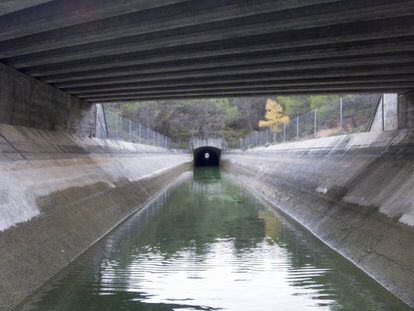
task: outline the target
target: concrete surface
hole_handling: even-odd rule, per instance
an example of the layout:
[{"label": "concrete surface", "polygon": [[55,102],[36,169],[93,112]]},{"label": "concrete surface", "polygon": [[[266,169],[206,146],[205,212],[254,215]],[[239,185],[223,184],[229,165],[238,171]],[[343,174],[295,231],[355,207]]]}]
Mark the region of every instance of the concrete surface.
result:
[{"label": "concrete surface", "polygon": [[129,143],[103,140],[78,136],[61,131],[50,131],[0,124],[0,303],[0,310],[8,310],[28,295],[38,286],[47,280],[118,223],[144,204],[187,169],[192,159],[189,154],[175,153],[162,148]]},{"label": "concrete surface", "polygon": [[223,154],[223,167],[240,182],[303,225],[323,241],[355,264],[408,304],[414,308],[414,147],[412,143],[412,131],[403,130],[397,131],[374,132],[323,138],[256,148],[243,152]]},{"label": "concrete surface", "polygon": [[368,131],[381,131],[398,130],[398,94],[383,94],[378,105],[373,118],[372,123]]},{"label": "concrete surface", "polygon": [[22,126],[39,128],[52,130],[59,129],[64,129],[84,136],[94,135],[95,131],[95,109],[92,105],[75,97],[69,95],[51,86],[34,79],[0,63],[0,123],[4,123]]},{"label": "concrete surface", "polygon": [[155,99],[252,96],[284,94],[369,92],[404,92],[414,89],[414,64],[412,56],[414,49],[414,2],[410,0],[354,0],[350,1],[328,0],[220,0],[198,1],[172,0],[98,0],[68,1],[27,0],[15,1],[7,0],[0,8],[0,62],[90,102],[104,102]]},{"label": "concrete surface", "polygon": [[414,128],[414,92],[411,91],[403,94],[399,94],[398,97],[398,125],[400,129],[409,128]]}]

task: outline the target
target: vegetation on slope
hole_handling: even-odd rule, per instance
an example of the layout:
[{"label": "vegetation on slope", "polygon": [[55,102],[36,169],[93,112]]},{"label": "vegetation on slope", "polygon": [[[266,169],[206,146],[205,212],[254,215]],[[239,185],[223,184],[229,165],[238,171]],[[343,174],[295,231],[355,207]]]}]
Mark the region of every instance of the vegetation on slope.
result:
[{"label": "vegetation on slope", "polygon": [[[110,105],[109,109],[119,111],[123,117],[139,122],[161,133],[170,137],[173,141],[178,142],[185,146],[191,137],[224,136],[230,146],[238,146],[239,140],[253,130],[259,130],[259,120],[265,120],[267,96],[265,97],[230,98],[182,100],[155,101],[135,102]],[[270,97],[282,107],[282,115],[287,115],[291,123],[295,117],[317,109],[321,115],[326,115],[326,121],[329,126],[336,126],[340,95],[317,95],[315,96],[286,96]],[[378,95],[374,94],[367,95],[342,95],[344,105],[347,109],[348,122],[358,124],[367,122],[378,100]]]}]

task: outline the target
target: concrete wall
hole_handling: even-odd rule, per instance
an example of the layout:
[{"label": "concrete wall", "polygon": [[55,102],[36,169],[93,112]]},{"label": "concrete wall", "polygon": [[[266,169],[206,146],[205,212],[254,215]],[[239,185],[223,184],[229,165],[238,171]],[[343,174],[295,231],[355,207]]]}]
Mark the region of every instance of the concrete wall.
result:
[{"label": "concrete wall", "polygon": [[414,128],[414,92],[408,92],[410,93],[399,94],[398,97],[398,124],[400,129],[409,128]]},{"label": "concrete wall", "polygon": [[42,82],[25,75],[15,70],[0,63],[0,123],[3,123],[36,128],[53,130],[58,129],[64,129],[82,135],[94,135],[95,129],[95,110],[94,106]]},{"label": "concrete wall", "polygon": [[319,238],[360,267],[396,295],[414,307],[414,172],[412,132],[405,130],[365,133],[323,138],[251,149],[245,152],[225,154],[223,158],[225,169],[239,181],[305,226]]},{"label": "concrete wall", "polygon": [[371,125],[369,131],[398,130],[398,94],[394,93],[392,94],[383,94],[378,105]]},{"label": "concrete wall", "polygon": [[7,310],[28,295],[43,282],[47,280],[103,235],[115,225],[144,204],[169,183],[190,167],[191,156],[187,154],[179,154],[157,147],[76,136],[63,131],[50,131],[0,124],[0,253],[0,310]]}]

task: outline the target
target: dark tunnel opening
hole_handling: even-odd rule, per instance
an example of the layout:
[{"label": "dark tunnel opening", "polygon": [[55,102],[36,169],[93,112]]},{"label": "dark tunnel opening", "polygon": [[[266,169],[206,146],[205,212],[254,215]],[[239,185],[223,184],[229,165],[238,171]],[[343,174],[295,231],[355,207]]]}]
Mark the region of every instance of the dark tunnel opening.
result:
[{"label": "dark tunnel opening", "polygon": [[201,148],[194,149],[193,152],[194,166],[219,166],[220,162],[221,150],[217,148],[211,147],[199,147]]}]

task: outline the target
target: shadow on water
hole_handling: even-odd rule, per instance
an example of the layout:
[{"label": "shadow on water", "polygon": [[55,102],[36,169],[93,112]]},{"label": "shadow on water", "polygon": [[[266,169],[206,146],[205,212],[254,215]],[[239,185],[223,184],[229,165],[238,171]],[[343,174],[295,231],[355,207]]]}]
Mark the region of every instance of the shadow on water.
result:
[{"label": "shadow on water", "polygon": [[204,167],[194,167],[193,172],[193,181],[201,183],[216,183],[220,182],[221,178],[221,172],[219,167],[215,167],[213,166],[208,168]]},{"label": "shadow on water", "polygon": [[82,255],[21,305],[18,309],[27,310],[238,310],[405,310],[406,306],[349,263],[290,221],[270,210],[248,192],[233,183],[217,168],[195,168],[193,174],[187,174],[145,208],[141,210]]}]

